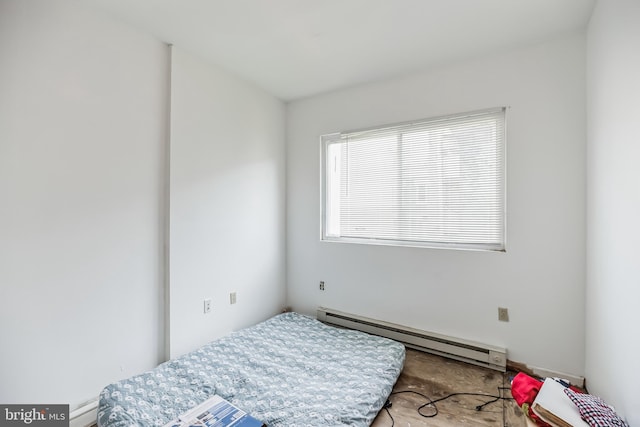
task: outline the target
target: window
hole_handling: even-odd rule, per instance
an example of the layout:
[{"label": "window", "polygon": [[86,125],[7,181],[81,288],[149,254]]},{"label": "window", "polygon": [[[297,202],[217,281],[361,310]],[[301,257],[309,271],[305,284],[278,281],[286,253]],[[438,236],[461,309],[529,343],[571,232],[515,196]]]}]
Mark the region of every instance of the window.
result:
[{"label": "window", "polygon": [[503,251],[505,247],[505,108],[500,108],[412,122],[359,131],[322,136],[322,239],[328,241],[491,250]]}]

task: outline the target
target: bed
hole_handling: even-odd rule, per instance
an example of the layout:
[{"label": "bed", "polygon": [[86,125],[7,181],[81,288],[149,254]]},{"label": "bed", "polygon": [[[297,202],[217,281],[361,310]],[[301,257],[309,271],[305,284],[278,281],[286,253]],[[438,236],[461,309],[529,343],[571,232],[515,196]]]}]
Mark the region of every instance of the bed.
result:
[{"label": "bed", "polygon": [[145,426],[162,426],[214,395],[220,396],[270,426],[369,426],[386,400],[403,367],[405,355],[405,346],[391,340],[351,330],[341,329],[325,325],[315,319],[301,314],[291,312],[281,314],[254,326],[229,334],[179,358],[163,363],[155,369],[106,386],[99,396],[98,427]]}]

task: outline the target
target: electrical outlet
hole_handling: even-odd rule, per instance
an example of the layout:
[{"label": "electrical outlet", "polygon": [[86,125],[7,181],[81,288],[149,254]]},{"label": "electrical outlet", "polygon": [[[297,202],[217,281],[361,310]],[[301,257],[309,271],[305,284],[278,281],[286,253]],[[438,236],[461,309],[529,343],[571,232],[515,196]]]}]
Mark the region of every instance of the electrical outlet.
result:
[{"label": "electrical outlet", "polygon": [[509,321],[509,317],[508,310],[509,309],[500,307],[498,309],[498,320],[500,321],[507,322]]},{"label": "electrical outlet", "polygon": [[212,304],[211,299],[205,299],[204,302],[204,313],[206,314],[210,312]]},{"label": "electrical outlet", "polygon": [[324,281],[320,281],[319,284],[319,289],[322,291],[326,290],[325,289],[325,285]]},{"label": "electrical outlet", "polygon": [[236,304],[236,292],[232,292],[231,294],[230,292],[230,304]]}]

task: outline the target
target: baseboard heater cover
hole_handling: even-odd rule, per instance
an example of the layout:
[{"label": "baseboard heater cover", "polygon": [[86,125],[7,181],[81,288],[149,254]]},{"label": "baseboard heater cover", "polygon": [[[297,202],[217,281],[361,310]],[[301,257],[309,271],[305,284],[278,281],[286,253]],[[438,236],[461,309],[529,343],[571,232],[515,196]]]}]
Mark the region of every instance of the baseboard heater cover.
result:
[{"label": "baseboard heater cover", "polygon": [[402,343],[411,348],[453,359],[505,372],[507,361],[507,353],[505,348],[447,336],[420,330],[383,321],[360,316],[322,307],[317,309],[317,319],[326,324],[357,330],[392,339]]},{"label": "baseboard heater cover", "polygon": [[76,408],[70,412],[69,421],[70,427],[84,427],[91,426],[96,424],[97,417],[98,399],[96,398],[85,403]]}]

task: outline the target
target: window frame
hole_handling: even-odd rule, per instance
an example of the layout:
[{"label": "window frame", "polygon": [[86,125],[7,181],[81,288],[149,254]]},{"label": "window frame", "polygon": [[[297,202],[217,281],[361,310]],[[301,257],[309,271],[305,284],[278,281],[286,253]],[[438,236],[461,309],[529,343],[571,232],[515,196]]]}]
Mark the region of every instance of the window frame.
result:
[{"label": "window frame", "polygon": [[[507,242],[507,107],[493,108],[460,113],[371,127],[349,131],[336,132],[324,135],[320,137],[320,237],[321,242],[353,243],[360,244],[443,249],[502,252],[506,252]],[[483,115],[493,113],[502,113],[502,134],[499,139],[501,154],[497,170],[500,174],[500,181],[499,186],[502,201],[500,214],[501,218],[501,242],[492,244],[488,243],[458,242],[445,242],[393,239],[383,239],[377,238],[336,236],[328,234],[327,225],[328,192],[327,173],[327,152],[328,146],[343,140],[345,135],[395,128],[404,128],[408,126],[432,122],[452,120],[472,116]]]}]

